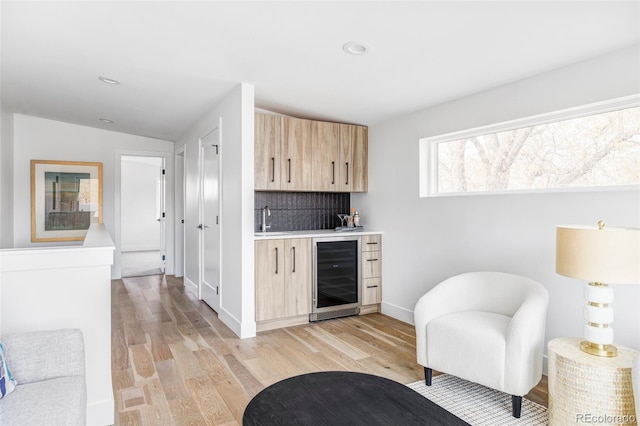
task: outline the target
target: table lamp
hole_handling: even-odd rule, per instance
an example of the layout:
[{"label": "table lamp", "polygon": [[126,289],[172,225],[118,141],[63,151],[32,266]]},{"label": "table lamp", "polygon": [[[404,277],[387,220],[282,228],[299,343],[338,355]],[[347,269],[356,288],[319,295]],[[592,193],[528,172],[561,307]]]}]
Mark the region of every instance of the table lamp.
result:
[{"label": "table lamp", "polygon": [[584,294],[587,303],[584,309],[584,316],[587,322],[584,328],[584,339],[581,343],[581,350],[593,355],[612,357],[617,355],[617,350],[613,343],[613,329],[611,325],[614,316],[611,304],[614,299],[614,291],[608,284],[640,284],[640,229],[613,227],[605,227],[603,221],[599,221],[597,226],[566,225],[556,226],[556,272],[562,275],[587,281]]}]

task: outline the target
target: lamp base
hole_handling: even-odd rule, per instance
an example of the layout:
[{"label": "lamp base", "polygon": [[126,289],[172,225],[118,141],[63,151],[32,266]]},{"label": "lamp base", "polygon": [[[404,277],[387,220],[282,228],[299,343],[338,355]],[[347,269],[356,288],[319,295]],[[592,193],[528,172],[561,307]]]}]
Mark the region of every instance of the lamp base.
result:
[{"label": "lamp base", "polygon": [[590,342],[585,340],[581,342],[580,346],[581,350],[592,355],[604,357],[613,357],[617,356],[617,349],[614,345],[606,344],[598,344]]}]

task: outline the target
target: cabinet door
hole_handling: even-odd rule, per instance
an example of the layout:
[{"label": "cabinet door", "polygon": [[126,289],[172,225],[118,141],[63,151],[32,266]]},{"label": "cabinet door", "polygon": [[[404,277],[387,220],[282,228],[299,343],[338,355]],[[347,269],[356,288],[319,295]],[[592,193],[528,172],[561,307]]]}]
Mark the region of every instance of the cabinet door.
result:
[{"label": "cabinet door", "polygon": [[284,316],[288,316],[308,315],[311,311],[312,263],[312,244],[311,239],[285,239],[285,281],[284,304]]},{"label": "cabinet door", "polygon": [[340,183],[342,190],[352,192],[366,192],[368,188],[368,127],[344,124],[340,124],[340,168],[341,178]]},{"label": "cabinet door", "polygon": [[280,189],[292,191],[297,191],[310,190],[312,185],[311,168],[311,121],[307,120],[285,117],[283,123],[283,137],[281,167],[280,173],[281,181]]},{"label": "cabinet door", "polygon": [[255,114],[255,123],[254,156],[255,190],[276,190],[280,189],[280,169],[282,138],[282,117],[278,116],[261,114]]},{"label": "cabinet door", "polygon": [[284,240],[266,240],[255,242],[255,321],[261,321],[284,317],[283,303],[284,299],[285,276],[284,261]]},{"label": "cabinet door", "polygon": [[381,280],[380,276],[375,278],[369,278],[363,279],[362,305],[369,305],[381,303]]},{"label": "cabinet door", "polygon": [[363,126],[351,126],[355,128],[351,131],[352,139],[352,166],[353,174],[350,181],[351,183],[351,192],[368,192],[368,128]]},{"label": "cabinet door", "polygon": [[381,277],[381,251],[371,251],[369,252],[362,252],[362,278],[364,279],[368,278]]},{"label": "cabinet door", "polygon": [[339,164],[338,168],[339,172],[338,189],[339,191],[350,192],[353,184],[353,152],[354,130],[356,126],[340,124],[339,158]]},{"label": "cabinet door", "polygon": [[339,125],[335,123],[313,121],[311,126],[312,142],[312,189],[316,191],[338,192],[338,188],[339,168]]},{"label": "cabinet door", "polygon": [[368,235],[363,235],[361,238],[361,246],[363,252],[376,251],[381,251],[381,234],[370,234]]}]

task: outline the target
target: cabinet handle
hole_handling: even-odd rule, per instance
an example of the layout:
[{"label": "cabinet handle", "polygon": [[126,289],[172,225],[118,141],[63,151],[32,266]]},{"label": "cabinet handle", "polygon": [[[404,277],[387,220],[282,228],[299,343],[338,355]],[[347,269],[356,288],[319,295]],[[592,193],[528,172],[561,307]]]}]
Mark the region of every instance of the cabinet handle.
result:
[{"label": "cabinet handle", "polygon": [[376,245],[379,243],[375,242],[368,242],[365,244],[370,245]]},{"label": "cabinet handle", "polygon": [[276,246],[275,251],[275,274],[278,274],[278,249]]},{"label": "cabinet handle", "polygon": [[293,267],[292,272],[295,273],[296,265],[296,254],[295,247],[296,246],[292,247],[293,255]]},{"label": "cabinet handle", "polygon": [[273,157],[271,158],[272,166],[272,177],[271,182],[274,182],[275,180],[275,157]]},{"label": "cabinet handle", "polygon": [[291,159],[288,159],[288,183],[291,183]]},{"label": "cabinet handle", "polygon": [[349,183],[349,164],[350,163],[346,162],[346,183],[344,184],[348,185]]},{"label": "cabinet handle", "polygon": [[367,288],[376,288],[379,286],[377,285],[368,285]]},{"label": "cabinet handle", "polygon": [[376,261],[380,260],[376,258],[373,259],[367,259],[368,262]]},{"label": "cabinet handle", "polygon": [[332,185],[335,184],[335,162],[333,161],[331,162],[332,168],[332,181],[331,183]]}]

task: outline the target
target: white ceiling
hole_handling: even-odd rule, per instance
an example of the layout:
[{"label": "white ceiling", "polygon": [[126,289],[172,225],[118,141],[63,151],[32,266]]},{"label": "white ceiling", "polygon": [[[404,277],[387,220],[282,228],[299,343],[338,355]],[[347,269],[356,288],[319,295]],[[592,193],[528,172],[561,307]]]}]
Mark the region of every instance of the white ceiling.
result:
[{"label": "white ceiling", "polygon": [[[640,3],[636,1],[491,1],[398,1],[198,2],[107,2],[71,1],[21,2],[1,1],[1,95],[3,104],[14,112],[173,141],[240,81],[254,85],[256,107],[296,116],[369,125],[635,44],[640,42]],[[350,56],[341,51],[344,43],[354,40],[371,44],[372,52],[363,56]],[[122,84],[110,87],[96,79],[100,75],[119,80]],[[102,117],[116,121],[108,125],[97,120]]]}]

